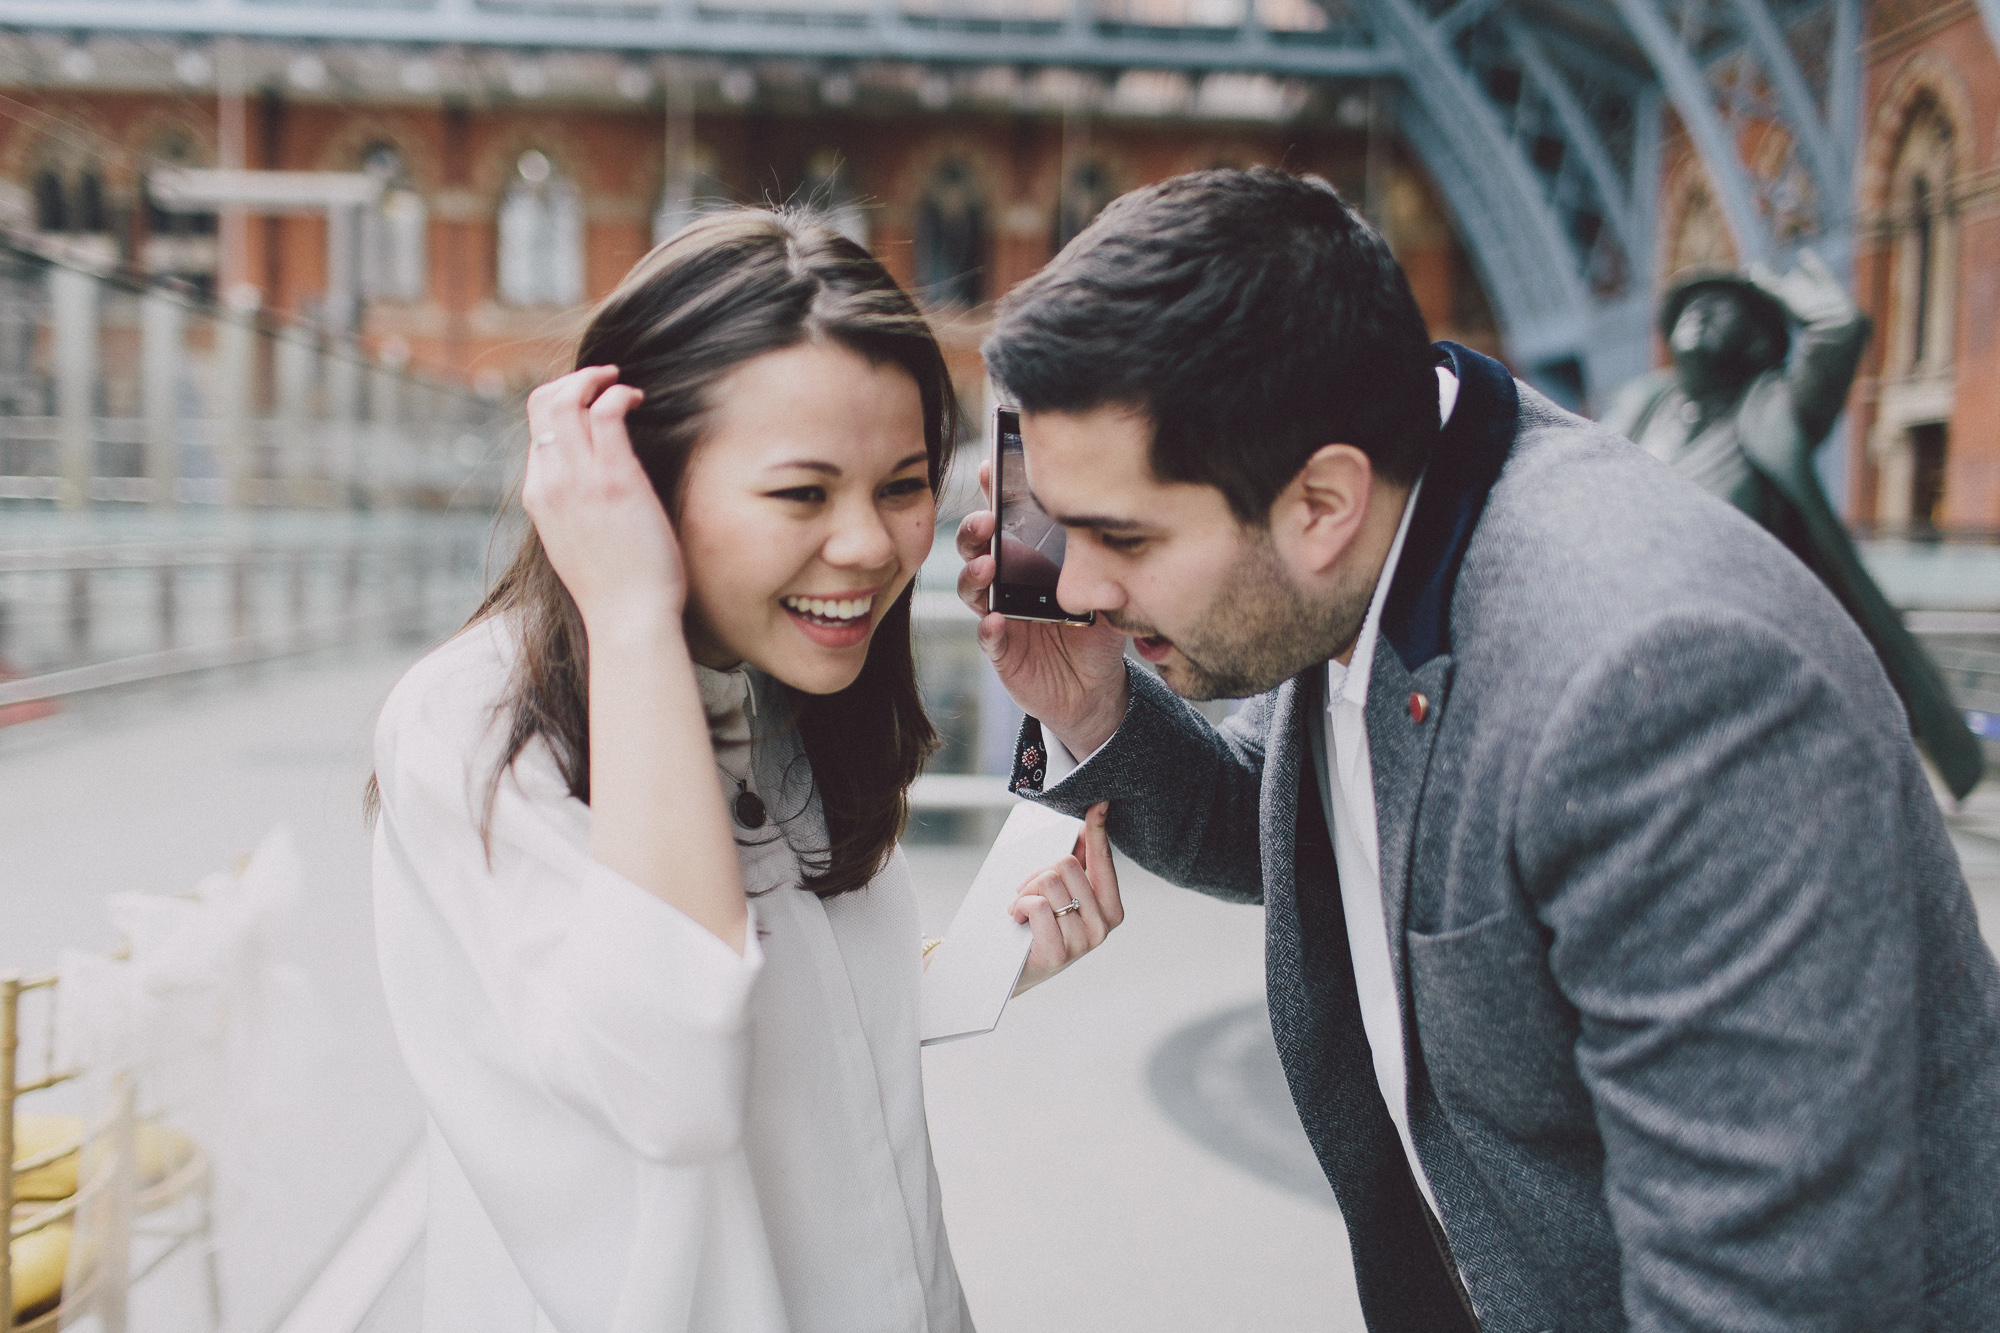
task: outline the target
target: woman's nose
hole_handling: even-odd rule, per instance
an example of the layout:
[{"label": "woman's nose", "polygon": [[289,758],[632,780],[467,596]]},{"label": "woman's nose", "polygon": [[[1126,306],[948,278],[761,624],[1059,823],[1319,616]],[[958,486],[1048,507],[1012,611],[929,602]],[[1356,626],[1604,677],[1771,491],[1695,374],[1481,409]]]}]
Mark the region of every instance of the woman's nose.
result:
[{"label": "woman's nose", "polygon": [[823,558],[832,566],[878,572],[892,564],[897,556],[895,542],[881,515],[871,506],[858,506],[841,514],[823,550]]}]

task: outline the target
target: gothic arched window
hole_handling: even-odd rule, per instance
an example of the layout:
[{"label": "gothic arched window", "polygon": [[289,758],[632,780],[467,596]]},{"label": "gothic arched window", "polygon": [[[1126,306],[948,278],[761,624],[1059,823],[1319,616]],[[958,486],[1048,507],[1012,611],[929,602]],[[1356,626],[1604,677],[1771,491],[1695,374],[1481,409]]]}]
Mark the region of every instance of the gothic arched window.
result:
[{"label": "gothic arched window", "polygon": [[46,232],[64,232],[68,230],[68,200],[61,173],[52,167],[46,167],[36,172],[34,179],[35,212],[37,229]]},{"label": "gothic arched window", "polygon": [[377,145],[363,155],[362,170],[384,184],[383,192],[362,217],[359,275],[363,294],[367,299],[406,302],[422,301],[426,291],[426,256],[427,209],[408,172],[401,154],[388,145]]},{"label": "gothic arched window", "polygon": [[518,157],[498,213],[498,279],[500,296],[505,302],[519,306],[574,305],[584,297],[584,238],[582,204],[577,187],[539,150],[527,150]]},{"label": "gothic arched window", "polygon": [[102,177],[93,165],[69,168],[51,163],[36,171],[33,188],[37,229],[42,231],[81,234],[101,233],[109,229]]},{"label": "gothic arched window", "polygon": [[1952,215],[1952,131],[1935,104],[1926,100],[1913,114],[1891,177],[1891,224],[1896,236],[1891,255],[1891,294],[1887,348],[1892,373],[1937,374],[1951,366],[1955,310],[1955,220]]},{"label": "gothic arched window", "polygon": [[940,165],[933,173],[919,204],[915,239],[917,281],[926,299],[935,305],[977,306],[985,296],[986,203],[975,175],[966,163],[954,158]]}]

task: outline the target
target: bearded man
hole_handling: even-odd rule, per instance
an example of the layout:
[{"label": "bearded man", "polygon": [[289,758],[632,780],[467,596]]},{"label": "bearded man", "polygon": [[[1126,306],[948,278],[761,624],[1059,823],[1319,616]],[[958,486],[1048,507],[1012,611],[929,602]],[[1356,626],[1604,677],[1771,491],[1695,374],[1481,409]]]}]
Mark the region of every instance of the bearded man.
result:
[{"label": "bearded man", "polygon": [[[1069,536],[1058,600],[1099,623],[1070,629],[988,615],[990,514],[962,526],[960,594],[981,614],[980,643],[1027,714],[1015,784],[1072,814],[1106,799],[1118,847],[1170,881],[1265,908],[1272,1026],[1299,1114],[1345,1215],[1362,1306],[1374,1333],[1662,1330],[1973,1331],[2000,1321],[2000,981],[1895,694],[1868,643],[1826,588],[1755,523],[1462,346],[1430,343],[1406,281],[1384,244],[1322,181],[1259,170],[1198,173],[1124,196],[1005,304],[985,348],[989,370],[1018,406],[1033,493]],[[1256,696],[1220,727],[1182,700]],[[1123,660],[1126,635],[1156,675]]]}]

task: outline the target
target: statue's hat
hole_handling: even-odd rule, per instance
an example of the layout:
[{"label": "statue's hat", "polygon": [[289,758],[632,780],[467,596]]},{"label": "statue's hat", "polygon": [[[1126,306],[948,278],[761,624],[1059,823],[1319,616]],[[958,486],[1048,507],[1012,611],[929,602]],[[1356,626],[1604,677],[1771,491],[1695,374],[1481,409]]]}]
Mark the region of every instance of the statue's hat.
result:
[{"label": "statue's hat", "polygon": [[1764,329],[1772,339],[1777,359],[1782,362],[1789,347],[1791,318],[1785,307],[1775,298],[1737,271],[1713,268],[1685,270],[1669,287],[1662,298],[1659,309],[1658,326],[1663,338],[1669,337],[1685,306],[1696,296],[1706,291],[1723,290],[1737,297],[1746,316]]}]

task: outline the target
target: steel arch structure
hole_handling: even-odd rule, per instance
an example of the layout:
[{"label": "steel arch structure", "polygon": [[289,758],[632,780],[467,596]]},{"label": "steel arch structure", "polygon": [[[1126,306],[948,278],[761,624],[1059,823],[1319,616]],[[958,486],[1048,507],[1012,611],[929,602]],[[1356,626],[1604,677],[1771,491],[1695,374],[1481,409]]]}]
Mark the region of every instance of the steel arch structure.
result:
[{"label": "steel arch structure", "polygon": [[[1125,71],[1168,70],[1196,80],[1225,74],[1388,83],[1401,133],[1441,188],[1484,281],[1512,359],[1527,373],[1572,397],[1601,392],[1648,364],[1663,120],[1670,110],[1692,143],[1740,258],[1771,263],[1810,241],[1840,270],[1851,249],[1863,0],[828,0],[0,0],[0,28],[49,36],[119,33],[184,44],[230,37],[296,43],[540,52],[613,51],[637,62],[669,54],[741,59],[784,57],[830,66],[887,60],[942,71],[971,66],[1085,71],[1100,82]],[[2000,29],[2000,0],[1980,0],[1990,22]]]}]

